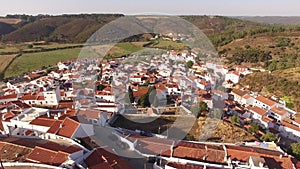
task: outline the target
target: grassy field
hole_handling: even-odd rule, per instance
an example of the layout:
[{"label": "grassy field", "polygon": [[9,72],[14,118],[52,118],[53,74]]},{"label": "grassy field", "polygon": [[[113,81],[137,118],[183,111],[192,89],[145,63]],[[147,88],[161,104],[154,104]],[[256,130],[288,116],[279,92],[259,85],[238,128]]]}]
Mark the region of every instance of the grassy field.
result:
[{"label": "grassy field", "polygon": [[178,51],[182,50],[187,49],[187,46],[185,44],[178,42],[171,41],[167,40],[163,40],[159,39],[161,40],[156,40],[154,44],[153,42],[153,46],[152,44],[151,47],[156,48],[164,49],[169,50],[171,49],[176,50],[180,50]]},{"label": "grassy field", "polygon": [[[78,58],[81,48],[75,48],[73,49],[61,49],[52,51],[31,53],[26,53],[21,56],[16,58],[4,74],[5,78],[16,76],[33,70],[39,69],[44,66],[48,67],[56,64],[60,61],[74,59]],[[118,57],[130,54],[139,51],[143,49],[142,45],[148,42],[123,42],[117,44],[113,47],[111,49],[107,54],[113,57]],[[60,48],[72,46],[81,45],[82,44],[51,44],[47,45],[35,45],[30,49],[25,50],[35,50],[41,48],[47,49],[52,48]],[[28,46],[24,44],[12,45],[2,45],[0,51],[6,52],[13,51],[19,51],[20,49],[24,49]],[[0,55],[0,57],[3,56],[0,60],[1,64],[0,65],[0,70],[3,70],[5,67],[13,57],[13,55],[9,56],[5,55]],[[92,53],[87,52],[87,54],[84,54],[84,57],[92,56]],[[82,57],[82,55],[79,56]],[[98,51],[93,51],[96,52]]]},{"label": "grassy field", "polygon": [[0,55],[0,72],[2,72],[10,62],[15,56],[16,55]]},{"label": "grassy field", "polygon": [[108,51],[108,55],[112,56],[113,57],[119,57],[124,55],[128,55],[139,51],[143,49],[142,45],[148,42],[121,42],[116,44],[110,49],[112,50]]},{"label": "grassy field", "polygon": [[[11,44],[0,44],[0,54],[3,53],[5,53],[4,54],[9,52],[14,53],[18,53],[20,50],[25,51],[39,50],[46,49],[52,49],[68,47],[74,47],[82,45],[83,44],[69,44],[71,43],[62,44],[56,43],[41,45],[42,44],[34,45],[32,41],[32,43],[27,43]],[[32,46],[31,48],[27,47],[31,44]]]},{"label": "grassy field", "polygon": [[[28,54],[24,54],[21,56],[15,59],[11,65],[7,70],[5,73],[5,78],[15,76],[34,70],[39,69],[44,66],[49,66],[57,64],[59,61],[63,61],[77,58],[79,53],[81,49],[79,48],[75,48],[77,49],[70,49],[60,50],[45,52],[32,53]],[[88,57],[89,54],[85,55]]]}]

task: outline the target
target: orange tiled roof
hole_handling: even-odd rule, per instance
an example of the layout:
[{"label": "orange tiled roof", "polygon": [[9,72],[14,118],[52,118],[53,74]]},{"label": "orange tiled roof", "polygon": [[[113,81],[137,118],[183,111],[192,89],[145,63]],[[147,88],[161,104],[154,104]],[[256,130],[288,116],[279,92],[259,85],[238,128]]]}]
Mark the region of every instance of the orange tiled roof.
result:
[{"label": "orange tiled roof", "polygon": [[144,87],[146,88],[139,88],[138,91],[133,91],[133,94],[135,98],[140,98],[140,97],[148,92],[148,87]]},{"label": "orange tiled roof", "polygon": [[247,94],[242,97],[246,99],[248,99],[252,97],[248,94]]},{"label": "orange tiled roof", "polygon": [[167,90],[166,86],[163,84],[155,84],[155,88],[158,90],[163,90],[161,91]]},{"label": "orange tiled roof", "polygon": [[38,96],[39,95],[32,95],[30,92],[29,94],[25,94],[25,95],[21,97],[21,100],[37,100]]},{"label": "orange tiled roof", "polygon": [[272,111],[277,114],[282,116],[283,115],[284,115],[288,112],[282,108],[275,106],[271,108],[271,112]]},{"label": "orange tiled roof", "polygon": [[47,133],[49,133],[56,134],[59,129],[60,126],[62,122],[63,121],[57,120],[53,123],[52,124],[48,130]]},{"label": "orange tiled roof", "polygon": [[52,126],[52,124],[56,121],[55,119],[45,118],[37,118],[33,120],[30,122],[30,124],[35,125],[48,127]]},{"label": "orange tiled roof", "polygon": [[68,160],[68,158],[69,154],[67,153],[62,152],[58,152],[44,148],[36,146],[32,152],[27,156],[26,161],[31,161],[31,162],[47,164],[58,166],[62,164],[64,162]]},{"label": "orange tiled roof", "polygon": [[[171,162],[170,164],[170,162],[166,165],[173,167],[177,169],[204,169],[204,166],[200,165],[186,164]],[[215,168],[205,167],[205,169],[213,169]]]},{"label": "orange tiled roof", "polygon": [[266,110],[263,109],[255,106],[254,107],[250,107],[249,110],[260,115],[262,115],[266,114]]},{"label": "orange tiled roof", "polygon": [[60,101],[58,107],[59,108],[64,108],[73,109],[75,106],[75,102],[73,101]]},{"label": "orange tiled roof", "polygon": [[231,92],[241,97],[242,97],[247,94],[249,93],[249,91],[237,89],[232,89],[232,91]]},{"label": "orange tiled roof", "polygon": [[281,124],[284,126],[289,128],[300,132],[300,128],[297,126],[293,124],[289,123],[285,121],[281,121]]},{"label": "orange tiled roof", "polygon": [[0,130],[3,131],[4,131],[4,127],[3,126],[1,118],[0,121]]},{"label": "orange tiled roof", "polygon": [[91,109],[83,110],[82,109],[78,111],[77,115],[93,119],[99,119],[99,115],[103,113],[103,111]]},{"label": "orange tiled roof", "polygon": [[10,111],[8,112],[3,114],[3,118],[8,119],[10,119],[16,116],[16,114],[15,114]]},{"label": "orange tiled roof", "polygon": [[12,99],[17,98],[18,95],[16,94],[9,94],[11,95],[6,95],[0,96],[0,100],[8,99]]},{"label": "orange tiled roof", "polygon": [[80,123],[76,121],[69,117],[68,117],[63,121],[62,126],[58,131],[57,134],[58,135],[66,137],[71,138],[76,131],[80,124]]},{"label": "orange tiled roof", "polygon": [[[132,168],[125,160],[111,152],[102,148],[96,148],[98,149],[94,149],[94,150],[85,160],[85,162],[89,168],[94,169],[100,169],[98,168],[105,169],[113,169],[111,168],[118,169],[132,169]],[[112,166],[114,167],[111,167]]]},{"label": "orange tiled roof", "polygon": [[259,96],[255,98],[257,99],[255,100],[257,100],[269,106],[271,106],[275,104],[276,104],[276,102],[267,98],[263,96]]},{"label": "orange tiled roof", "polygon": [[283,169],[293,168],[293,163],[291,158],[286,156],[285,157],[283,153],[282,156],[284,157],[280,158],[281,153],[277,151],[262,149],[249,147],[239,146],[234,146],[226,145],[227,149],[228,156],[232,159],[230,160],[236,160],[244,162],[248,162],[251,155],[252,156],[260,157],[264,158],[265,161],[269,168],[285,168]]}]

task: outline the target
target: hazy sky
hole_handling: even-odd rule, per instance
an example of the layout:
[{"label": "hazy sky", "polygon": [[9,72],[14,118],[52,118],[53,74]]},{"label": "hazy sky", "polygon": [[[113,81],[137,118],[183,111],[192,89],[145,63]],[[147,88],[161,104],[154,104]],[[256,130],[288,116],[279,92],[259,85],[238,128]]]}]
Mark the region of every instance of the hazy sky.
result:
[{"label": "hazy sky", "polygon": [[49,1],[41,0],[5,0],[1,2],[0,11],[0,15],[3,16],[7,14],[58,14],[81,13],[111,13],[134,14],[152,13],[156,14],[160,13],[167,14],[176,14],[178,15],[187,14],[204,15],[202,14],[211,15],[242,16],[248,15],[261,16],[300,16],[300,0],[84,0],[47,0]]}]

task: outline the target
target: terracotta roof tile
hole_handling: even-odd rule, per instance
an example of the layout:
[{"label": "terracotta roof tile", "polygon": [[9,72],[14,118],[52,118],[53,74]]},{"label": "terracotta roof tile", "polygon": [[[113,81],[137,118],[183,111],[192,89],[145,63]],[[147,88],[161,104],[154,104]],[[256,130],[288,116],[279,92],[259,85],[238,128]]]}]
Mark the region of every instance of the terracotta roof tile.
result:
[{"label": "terracotta roof tile", "polygon": [[4,121],[6,121],[15,117],[17,115],[15,114],[10,111],[11,112],[4,113],[2,117],[6,120]]},{"label": "terracotta roof tile", "polygon": [[49,133],[56,134],[59,129],[60,126],[62,122],[63,121],[57,120],[53,123],[52,124],[48,130],[47,133]]},{"label": "terracotta roof tile", "polygon": [[15,101],[9,102],[12,103],[23,109],[30,108],[31,106],[19,100]]},{"label": "terracotta roof tile", "polygon": [[300,128],[297,126],[293,124],[289,123],[285,121],[281,121],[281,124],[285,127],[292,129],[296,131],[299,131],[300,133]]},{"label": "terracotta roof tile", "polygon": [[91,155],[86,158],[85,161],[89,168],[97,169],[101,168],[106,169],[106,168],[111,169],[132,169],[132,167],[122,158],[113,153],[109,152],[112,150],[108,150],[101,148],[97,148],[96,150],[95,148]]},{"label": "terracotta roof tile", "polygon": [[248,109],[254,113],[258,113],[256,114],[262,115],[266,114],[267,111],[261,108],[254,106],[255,107],[251,107]]},{"label": "terracotta roof tile", "polygon": [[[240,146],[233,146],[227,145],[227,151],[228,155],[231,159],[232,160],[236,160],[244,162],[248,162],[251,155],[252,156],[260,157],[264,158],[265,161],[269,168],[293,168],[293,163],[291,158],[277,151],[263,149],[250,147]],[[280,158],[280,155],[282,155],[282,158]]]},{"label": "terracotta roof tile", "polygon": [[35,125],[48,127],[52,126],[55,121],[56,121],[55,119],[45,118],[37,118],[33,120],[30,122],[30,124]]},{"label": "terracotta roof tile", "polygon": [[247,94],[242,97],[245,99],[250,99],[252,97],[248,94]]},{"label": "terracotta roof tile", "polygon": [[167,90],[166,86],[163,84],[155,84],[155,88],[158,90],[163,90],[161,91]]},{"label": "terracotta roof tile", "polygon": [[66,137],[71,138],[76,131],[80,124],[80,123],[76,121],[69,117],[68,117],[63,121],[62,126],[58,131],[57,134],[58,135]]},{"label": "terracotta roof tile", "polygon": [[242,97],[247,94],[249,93],[249,91],[237,89],[232,89],[231,93],[232,91],[232,93],[237,95],[241,97]]},{"label": "terracotta roof tile", "polygon": [[185,164],[170,162],[172,163],[168,163],[167,165],[173,167],[177,169],[205,169],[203,168],[208,169],[216,169],[218,168],[210,167],[205,166],[207,167],[205,167],[201,165],[189,164]]},{"label": "terracotta roof tile", "polygon": [[272,105],[276,104],[276,102],[267,98],[263,96],[259,96],[255,98],[257,100],[269,106],[274,106]]},{"label": "terracotta roof tile", "polygon": [[38,96],[39,95],[32,95],[30,92],[29,94],[25,94],[25,95],[21,97],[21,100],[37,100]]},{"label": "terracotta roof tile", "polygon": [[140,89],[139,87],[138,91],[133,91],[133,94],[135,98],[140,98],[140,97],[148,92],[148,88],[142,88]]},{"label": "terracotta roof tile", "polygon": [[18,97],[18,95],[16,94],[9,94],[11,95],[6,95],[0,96],[0,100],[9,99],[13,99]]},{"label": "terracotta roof tile", "polygon": [[271,112],[272,111],[277,114],[282,116],[286,114],[287,112],[287,111],[280,107],[275,106],[271,108]]},{"label": "terracotta roof tile", "polygon": [[36,146],[32,152],[27,156],[26,160],[29,161],[33,162],[38,163],[48,164],[58,166],[62,164],[64,162],[68,160],[69,153],[58,152],[44,148]]},{"label": "terracotta roof tile", "polygon": [[0,120],[0,130],[3,131],[4,131],[4,126],[3,128],[2,120]]},{"label": "terracotta roof tile", "polygon": [[82,116],[88,118],[95,119],[99,119],[101,113],[102,115],[103,111],[90,109],[84,110],[80,109],[77,114],[78,116]]}]

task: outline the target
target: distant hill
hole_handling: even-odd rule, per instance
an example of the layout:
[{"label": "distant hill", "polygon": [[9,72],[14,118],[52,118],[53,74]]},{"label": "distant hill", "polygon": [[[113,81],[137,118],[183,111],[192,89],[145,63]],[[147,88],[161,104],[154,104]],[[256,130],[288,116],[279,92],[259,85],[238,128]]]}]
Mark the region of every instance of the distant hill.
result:
[{"label": "distant hill", "polygon": [[7,34],[14,31],[15,29],[16,31],[16,28],[10,24],[4,23],[5,22],[0,22],[0,36],[3,35]]},{"label": "distant hill", "polygon": [[[73,43],[84,42],[97,30],[107,23],[124,15],[119,14],[83,14],[78,15],[72,15],[50,16],[28,16],[24,15],[18,16],[7,16],[10,17],[18,17],[22,19],[22,22],[16,25],[11,25],[15,30],[11,32],[11,28],[7,27],[3,28],[3,35],[1,41],[6,42],[16,42],[37,41],[42,40],[58,42],[69,42]],[[0,19],[0,23],[5,24],[1,21]]]},{"label": "distant hill", "polygon": [[[1,41],[6,42],[15,42],[36,41],[43,40],[59,42],[68,42],[75,43],[84,42],[97,30],[111,21],[123,16],[122,14],[80,14],[78,15],[64,15],[56,16],[40,15],[36,16],[18,15],[10,15],[5,18],[0,18],[0,22],[3,26],[0,25],[0,33],[3,35]],[[227,32],[231,35],[233,31],[240,31],[258,28],[264,25],[248,21],[244,21],[239,19],[219,16],[180,16],[183,18],[197,26],[205,33],[210,35],[213,34],[217,34],[221,32]],[[10,22],[13,24],[3,23],[12,20],[17,20],[18,18],[19,22]]]},{"label": "distant hill", "polygon": [[300,17],[298,16],[252,16],[241,16],[237,17],[234,17],[239,19],[246,20],[256,22],[263,23],[274,24],[291,25],[300,25]]},{"label": "distant hill", "polygon": [[[119,14],[79,14],[77,15],[61,15],[57,16],[41,15],[36,16],[22,15],[10,15],[0,19],[0,28],[1,42],[11,42],[16,43],[32,41],[40,41],[42,40],[51,42],[68,43],[84,43],[93,33],[106,24],[125,15]],[[293,30],[299,31],[300,26],[295,26],[273,25],[245,20],[245,17],[236,18],[220,16],[179,16],[195,25],[204,32],[215,46],[217,47],[226,45],[236,40],[242,39],[246,37],[253,37],[265,33],[287,32]],[[145,29],[142,26],[141,24],[141,29]]]}]

